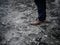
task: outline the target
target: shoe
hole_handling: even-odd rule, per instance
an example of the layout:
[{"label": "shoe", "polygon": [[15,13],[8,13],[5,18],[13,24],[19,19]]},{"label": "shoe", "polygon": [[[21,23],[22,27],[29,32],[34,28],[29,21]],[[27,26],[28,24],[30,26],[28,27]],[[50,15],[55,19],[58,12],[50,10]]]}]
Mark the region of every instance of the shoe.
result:
[{"label": "shoe", "polygon": [[31,21],[31,25],[39,25],[43,23],[42,21],[37,20],[32,22]]}]

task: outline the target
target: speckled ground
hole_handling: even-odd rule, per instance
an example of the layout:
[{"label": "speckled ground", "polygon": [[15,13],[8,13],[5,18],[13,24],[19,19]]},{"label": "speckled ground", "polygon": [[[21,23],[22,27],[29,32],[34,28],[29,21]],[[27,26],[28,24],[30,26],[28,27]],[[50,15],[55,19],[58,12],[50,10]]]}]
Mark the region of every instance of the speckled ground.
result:
[{"label": "speckled ground", "polygon": [[[30,25],[30,22],[37,18],[38,17],[37,8],[35,4],[33,2],[30,6],[30,4],[25,4],[16,2],[18,3],[15,5],[14,1],[11,2],[10,0],[10,4],[6,2],[3,3],[3,5],[1,5],[0,9],[1,7],[0,11],[1,13],[0,18],[1,16],[0,20],[1,18],[0,24],[1,22],[0,30],[1,28],[2,35],[5,35],[1,37],[4,37],[4,39],[1,43],[8,45],[39,45],[40,44],[41,45],[45,43],[48,43],[45,45],[49,44],[47,45],[54,45],[55,42],[53,41],[56,39],[53,39],[49,38],[49,35],[50,31],[48,30],[52,30],[52,28],[57,26],[56,20],[57,18],[57,16],[52,16],[55,14],[57,15],[57,11],[54,10],[57,10],[56,7],[51,6],[53,7],[51,8],[55,8],[53,10],[47,9],[47,18],[46,19],[51,22],[49,23],[44,23],[40,25],[36,26]],[[45,42],[41,44],[40,43],[40,42]],[[59,43],[58,39],[56,43],[58,42]],[[13,3],[14,4],[12,6],[12,3]],[[54,13],[52,13],[53,11]],[[53,36],[52,38],[54,38]]]}]

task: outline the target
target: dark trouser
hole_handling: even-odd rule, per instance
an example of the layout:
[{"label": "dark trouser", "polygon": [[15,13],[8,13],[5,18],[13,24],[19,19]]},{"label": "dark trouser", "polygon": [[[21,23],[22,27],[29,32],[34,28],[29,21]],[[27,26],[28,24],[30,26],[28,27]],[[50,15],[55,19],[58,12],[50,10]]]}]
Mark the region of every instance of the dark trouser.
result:
[{"label": "dark trouser", "polygon": [[44,21],[46,18],[46,0],[35,0],[36,6],[37,4],[38,12],[38,18],[40,21]]}]

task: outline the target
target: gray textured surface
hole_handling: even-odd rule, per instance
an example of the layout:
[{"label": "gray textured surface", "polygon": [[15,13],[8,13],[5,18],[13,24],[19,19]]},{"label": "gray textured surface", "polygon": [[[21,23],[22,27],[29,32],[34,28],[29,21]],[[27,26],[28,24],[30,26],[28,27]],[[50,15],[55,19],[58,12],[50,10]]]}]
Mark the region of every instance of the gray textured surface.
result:
[{"label": "gray textured surface", "polygon": [[[36,19],[37,15],[38,17],[37,8],[33,1],[29,0],[24,0],[26,1],[22,0],[2,0],[0,3],[1,3],[1,4],[0,7],[0,31],[1,35],[0,36],[2,41],[0,43],[2,45],[6,45],[4,44],[9,45],[39,45],[39,42],[34,40],[41,38],[42,38],[40,42],[44,42],[48,44],[49,45],[59,45],[60,40],[59,42],[59,40],[60,38],[59,38],[60,36],[58,37],[59,39],[56,38],[55,37],[60,34],[59,32],[58,34],[59,30],[57,29],[58,27],[57,28],[58,24],[57,24],[59,20],[57,20],[58,18],[58,14],[60,14],[60,13],[57,12],[60,12],[60,11],[58,11],[60,6],[59,5],[59,0],[54,0],[56,1],[53,0],[53,2],[50,0],[45,1],[48,3],[46,3],[47,7],[46,6],[47,9],[46,10],[47,18],[46,19],[52,23],[50,23],[42,24],[37,26],[33,26],[29,24],[29,23],[35,19]],[[1,2],[3,2],[2,4]]]}]

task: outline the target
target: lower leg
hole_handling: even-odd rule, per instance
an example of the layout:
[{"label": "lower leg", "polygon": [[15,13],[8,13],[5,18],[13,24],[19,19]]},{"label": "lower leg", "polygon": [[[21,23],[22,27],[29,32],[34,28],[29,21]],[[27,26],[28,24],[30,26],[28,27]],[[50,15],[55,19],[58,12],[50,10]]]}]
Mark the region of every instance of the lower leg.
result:
[{"label": "lower leg", "polygon": [[43,21],[46,20],[46,10],[44,9],[40,9],[42,10],[38,10],[38,17],[39,21]]},{"label": "lower leg", "polygon": [[36,6],[37,4],[38,12],[38,20],[31,22],[32,25],[37,25],[41,24],[45,19],[46,21],[46,9],[45,0],[44,1],[42,0],[35,0]]},{"label": "lower leg", "polygon": [[46,4],[45,0],[44,1],[38,2],[37,2],[36,6],[37,4],[38,12],[38,18],[41,22],[42,21],[46,20]]}]

